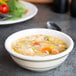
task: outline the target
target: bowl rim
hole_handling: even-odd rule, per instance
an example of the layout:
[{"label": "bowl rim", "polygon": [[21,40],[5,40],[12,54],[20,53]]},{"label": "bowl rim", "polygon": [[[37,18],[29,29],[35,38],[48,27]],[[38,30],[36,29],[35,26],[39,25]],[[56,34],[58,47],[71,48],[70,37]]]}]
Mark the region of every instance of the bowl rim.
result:
[{"label": "bowl rim", "polygon": [[[43,28],[33,28],[29,29],[25,29],[14,33],[7,37],[6,41],[5,39],[5,44],[4,44],[6,49],[8,53],[15,57],[19,58],[20,59],[26,60],[39,61],[52,60],[56,59],[61,58],[69,54],[72,50],[74,46],[74,42],[70,36],[62,32],[55,30]],[[38,56],[26,56],[19,54],[15,52],[11,49],[9,49],[7,43],[8,45],[8,41],[12,35],[16,34],[20,32],[22,32],[28,30],[35,30],[33,29],[38,30],[36,29],[43,30],[49,30],[58,32],[63,35],[67,37],[71,43],[67,50],[61,53],[55,55],[51,55],[42,57]]]}]

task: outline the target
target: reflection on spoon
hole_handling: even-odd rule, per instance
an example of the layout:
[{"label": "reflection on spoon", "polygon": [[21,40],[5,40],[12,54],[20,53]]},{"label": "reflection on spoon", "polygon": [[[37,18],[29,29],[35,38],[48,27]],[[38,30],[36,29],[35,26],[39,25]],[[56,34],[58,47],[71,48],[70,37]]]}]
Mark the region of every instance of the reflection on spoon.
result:
[{"label": "reflection on spoon", "polygon": [[49,29],[53,29],[58,31],[62,31],[60,27],[55,23],[50,21],[48,21],[47,24],[47,28]]}]

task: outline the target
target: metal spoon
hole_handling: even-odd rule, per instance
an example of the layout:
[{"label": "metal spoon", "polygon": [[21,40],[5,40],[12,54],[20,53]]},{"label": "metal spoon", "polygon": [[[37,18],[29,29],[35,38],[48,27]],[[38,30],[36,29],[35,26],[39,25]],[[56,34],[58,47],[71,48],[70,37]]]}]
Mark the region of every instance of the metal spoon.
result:
[{"label": "metal spoon", "polygon": [[47,27],[48,29],[52,29],[60,31],[62,31],[62,29],[55,23],[51,21],[48,21],[47,23]]},{"label": "metal spoon", "polygon": [[5,18],[15,17],[13,15],[5,14],[0,14],[0,20],[3,21],[7,19]]}]

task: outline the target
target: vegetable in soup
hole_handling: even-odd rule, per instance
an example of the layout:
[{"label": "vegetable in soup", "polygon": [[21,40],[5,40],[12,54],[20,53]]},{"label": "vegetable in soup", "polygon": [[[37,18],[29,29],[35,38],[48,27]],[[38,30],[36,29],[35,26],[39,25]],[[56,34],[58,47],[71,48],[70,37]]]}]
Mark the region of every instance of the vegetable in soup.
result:
[{"label": "vegetable in soup", "polygon": [[23,55],[30,56],[42,56],[55,55],[65,51],[66,50],[68,46],[67,45],[64,41],[57,37],[50,36],[41,34],[37,35],[34,35],[28,36],[21,38],[20,38],[12,43],[12,48],[14,51],[15,52]]}]

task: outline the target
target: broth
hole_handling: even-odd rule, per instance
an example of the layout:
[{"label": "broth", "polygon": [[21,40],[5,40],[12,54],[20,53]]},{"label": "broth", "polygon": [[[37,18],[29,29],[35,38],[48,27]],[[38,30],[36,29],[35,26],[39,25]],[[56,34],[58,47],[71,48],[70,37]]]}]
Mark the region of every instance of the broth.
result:
[{"label": "broth", "polygon": [[14,52],[24,55],[29,56],[42,56],[55,55],[60,53],[66,51],[66,50],[68,47],[66,43],[62,40],[60,38],[46,35],[41,34],[35,35],[28,36],[21,38],[20,38],[17,40],[11,43],[13,44],[11,45],[13,50],[14,50]]}]

